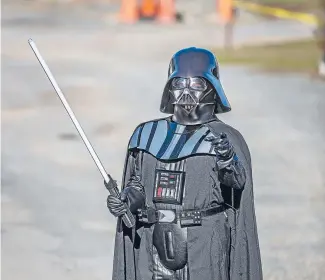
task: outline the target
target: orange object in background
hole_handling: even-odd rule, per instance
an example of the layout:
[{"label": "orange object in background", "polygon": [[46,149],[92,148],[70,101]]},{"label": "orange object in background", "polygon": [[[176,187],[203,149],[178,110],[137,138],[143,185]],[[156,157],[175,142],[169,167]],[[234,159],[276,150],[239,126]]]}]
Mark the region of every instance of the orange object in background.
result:
[{"label": "orange object in background", "polygon": [[138,21],[139,20],[138,1],[136,0],[122,0],[120,12],[119,16],[119,20],[124,23],[134,23]]},{"label": "orange object in background", "polygon": [[140,12],[140,16],[143,18],[152,18],[156,17],[156,0],[142,0],[141,3]]},{"label": "orange object in background", "polygon": [[218,4],[217,11],[219,15],[223,23],[230,23],[233,19],[233,0],[217,0],[217,6]]},{"label": "orange object in background", "polygon": [[175,5],[175,0],[159,0],[159,7],[157,20],[160,22],[165,23],[171,23],[175,22],[176,18]]}]

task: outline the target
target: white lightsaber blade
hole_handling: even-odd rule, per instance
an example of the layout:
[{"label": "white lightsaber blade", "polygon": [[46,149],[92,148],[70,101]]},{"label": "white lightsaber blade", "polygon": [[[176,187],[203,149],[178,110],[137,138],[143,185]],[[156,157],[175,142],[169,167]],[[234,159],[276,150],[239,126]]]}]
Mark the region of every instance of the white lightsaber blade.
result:
[{"label": "white lightsaber blade", "polygon": [[[119,192],[117,187],[115,183],[112,179],[107,173],[88,139],[87,138],[82,128],[69,105],[67,101],[50,70],[37,48],[35,42],[31,39],[29,39],[28,42],[38,60],[55,90],[66,110],[77,130],[88,150],[96,165],[104,179],[106,185],[111,187],[107,188],[112,195],[119,197]],[[127,212],[122,218],[127,227],[132,227],[135,225],[135,220],[133,216],[128,207],[127,208]]]}]

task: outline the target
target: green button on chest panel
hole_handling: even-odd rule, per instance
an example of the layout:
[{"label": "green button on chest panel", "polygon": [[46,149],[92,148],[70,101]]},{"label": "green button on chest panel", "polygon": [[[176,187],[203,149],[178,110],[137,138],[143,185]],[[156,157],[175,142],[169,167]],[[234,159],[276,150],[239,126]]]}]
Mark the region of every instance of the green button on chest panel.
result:
[{"label": "green button on chest panel", "polygon": [[166,120],[158,120],[156,121],[148,122],[141,125],[136,129],[131,138],[128,149],[137,149],[145,151],[149,153],[158,159],[167,160],[174,160],[179,159],[193,155],[206,154],[215,155],[215,152],[210,142],[203,140],[206,138],[212,136],[212,134],[207,126],[202,126],[198,129],[193,131],[189,131],[188,127],[173,122],[169,122]]}]

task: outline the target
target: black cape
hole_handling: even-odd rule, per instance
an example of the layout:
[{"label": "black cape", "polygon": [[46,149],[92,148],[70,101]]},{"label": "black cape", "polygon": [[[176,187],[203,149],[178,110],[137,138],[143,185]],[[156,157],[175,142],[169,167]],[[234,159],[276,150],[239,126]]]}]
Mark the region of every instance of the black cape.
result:
[{"label": "black cape", "polygon": [[[190,280],[237,280],[263,280],[260,253],[255,214],[251,160],[249,149],[242,135],[237,130],[217,120],[207,124],[213,134],[217,135],[221,132],[225,132],[232,144],[246,171],[247,178],[244,190],[232,202],[237,209],[236,213],[231,209],[227,209],[230,231],[229,237],[217,228],[211,232],[211,227],[204,229],[199,229],[195,227],[188,232],[188,244],[189,258],[188,263]],[[113,280],[152,280],[152,238],[153,226],[138,226],[132,230],[125,227],[122,220],[118,217],[115,241],[113,271]],[[205,206],[206,195],[204,185],[210,186],[204,182],[210,175],[206,173],[207,167],[215,163],[212,156],[198,155],[188,158],[187,165],[188,174],[193,174],[189,183],[194,191],[189,192],[189,204],[195,201],[195,205],[189,205],[189,208]],[[153,206],[152,199],[152,187],[154,183],[154,171],[158,158],[146,150],[140,150],[142,157],[141,175],[147,198],[146,202],[148,206]],[[130,177],[130,171],[133,167],[133,160],[130,153],[134,147],[131,143],[137,132],[145,124],[141,124],[137,128],[130,140],[125,162],[124,172],[122,182],[122,188],[127,183]],[[229,247],[230,255],[227,261],[217,252],[222,252],[224,244]],[[225,239],[229,239],[229,243],[216,240],[221,237]],[[197,190],[198,185],[202,186],[202,190]],[[225,273],[228,268],[229,272]]]}]

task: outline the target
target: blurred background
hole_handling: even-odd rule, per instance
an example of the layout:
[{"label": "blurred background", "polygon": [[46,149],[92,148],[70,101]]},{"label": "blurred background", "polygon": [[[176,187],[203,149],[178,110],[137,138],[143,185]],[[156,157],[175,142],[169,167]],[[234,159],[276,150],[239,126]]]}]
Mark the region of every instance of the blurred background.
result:
[{"label": "blurred background", "polygon": [[2,152],[1,180],[2,190],[2,280],[32,279],[93,280],[111,279],[115,225],[115,221],[106,208],[107,193],[100,175],[56,94],[27,42],[28,38],[33,38],[108,172],[120,183],[127,143],[136,125],[147,120],[163,116],[158,110],[171,56],[181,48],[192,46],[208,48],[215,53],[220,62],[221,80],[233,110],[219,118],[242,132],[250,148],[253,161],[255,204],[265,280],[322,280],[325,274],[325,82],[325,31],[323,23],[325,19],[325,1],[309,0],[261,0],[249,1],[209,0],[141,0],[2,0]]}]

